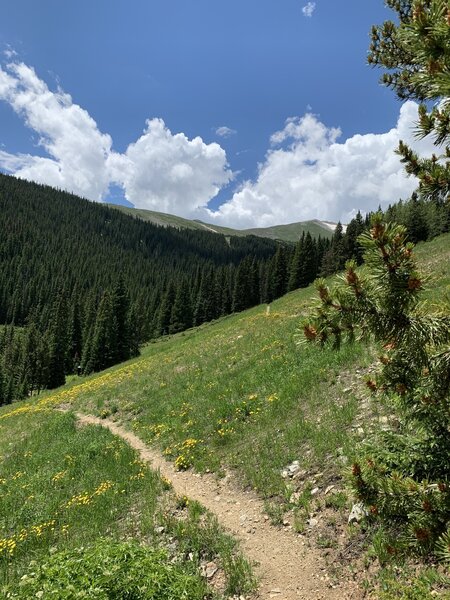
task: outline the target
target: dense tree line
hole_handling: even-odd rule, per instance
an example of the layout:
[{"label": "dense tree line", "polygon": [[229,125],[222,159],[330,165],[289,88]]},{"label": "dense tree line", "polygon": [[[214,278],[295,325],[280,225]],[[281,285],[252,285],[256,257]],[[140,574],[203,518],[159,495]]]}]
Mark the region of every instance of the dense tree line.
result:
[{"label": "dense tree line", "polygon": [[[273,300],[292,290],[309,285],[318,276],[326,276],[343,269],[346,261],[352,258],[361,264],[362,254],[356,240],[369,221],[358,213],[345,230],[339,222],[331,240],[304,234],[295,245],[256,237],[227,237],[210,232],[161,227],[135,219],[107,206],[87,201],[67,193],[0,174],[0,372],[0,404],[64,384],[66,374],[98,371],[136,355],[142,343],[160,336],[177,333],[196,325]],[[397,219],[400,213],[413,227],[414,235],[431,236],[433,231],[442,230],[444,220],[440,214],[432,215],[428,205],[415,199],[389,208],[388,213]]]},{"label": "dense tree line", "polygon": [[414,193],[410,199],[406,201],[401,201],[389,207],[384,213],[385,220],[389,222],[395,222],[406,227],[409,241],[414,243],[429,240],[443,233],[450,231],[450,208],[448,203],[438,200],[426,200]]},{"label": "dense tree line", "polygon": [[109,207],[87,201],[67,193],[0,174],[0,336],[0,404],[63,384],[68,373],[98,371],[137,354],[141,343],[159,335],[176,332],[228,313],[233,309],[234,278],[241,262],[250,261],[258,271],[264,270],[278,247],[274,241],[255,237],[229,238],[214,233],[161,227],[135,219]]},{"label": "dense tree line", "polygon": [[[227,237],[206,231],[181,230],[161,227],[135,219],[109,207],[87,201],[67,193],[0,174],[0,364],[0,404],[64,384],[66,374],[79,372],[85,374],[103,369],[137,354],[142,343],[158,336],[180,332],[188,328],[277,297],[299,285],[307,285],[305,278],[288,286],[294,247],[254,236]],[[321,241],[314,259],[318,265],[328,242]]]}]

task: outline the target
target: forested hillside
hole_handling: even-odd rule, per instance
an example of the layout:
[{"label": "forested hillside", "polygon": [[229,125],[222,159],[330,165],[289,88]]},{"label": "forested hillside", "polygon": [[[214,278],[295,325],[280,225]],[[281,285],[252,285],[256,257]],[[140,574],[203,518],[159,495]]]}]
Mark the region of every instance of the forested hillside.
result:
[{"label": "forested hillside", "polygon": [[[273,300],[292,290],[309,285],[319,275],[326,276],[343,269],[346,261],[352,258],[361,264],[362,256],[356,237],[367,227],[368,219],[359,214],[348,225],[346,231],[338,224],[331,240],[303,233],[295,245],[253,236],[232,237],[210,232],[159,226],[133,218],[107,206],[90,202],[70,194],[0,174],[0,384],[0,403],[6,403],[64,383],[66,374],[84,374],[101,370],[138,354],[141,343],[160,336],[179,332],[196,325]],[[428,239],[449,229],[448,214],[440,204],[423,202],[414,197],[409,201],[390,207],[385,217],[405,223],[413,241]]]},{"label": "forested hillside", "polygon": [[[0,346],[3,354],[1,384],[3,402],[45,387],[53,387],[64,382],[64,373],[69,373],[79,366],[83,372],[98,370],[136,353],[140,342],[169,331],[178,331],[229,312],[235,300],[233,287],[235,271],[244,259],[257,273],[264,272],[277,247],[273,242],[251,237],[230,239],[210,233],[159,227],[133,219],[108,208],[47,187],[0,175],[0,324],[15,326],[4,328]],[[213,285],[223,301],[214,303],[214,312],[207,312]],[[172,306],[176,300],[181,313],[172,315]],[[259,302],[259,285],[256,297],[248,301]]]},{"label": "forested hillside", "polygon": [[304,238],[310,257],[306,272],[302,272],[294,246],[284,245],[253,236],[227,237],[210,232],[161,227],[132,218],[104,205],[93,203],[64,192],[0,174],[0,325],[4,325],[0,337],[0,402],[5,403],[64,383],[66,374],[98,371],[138,353],[140,344],[158,336],[177,332],[213,319],[278,297],[290,289],[309,284],[319,271],[323,256],[329,248],[329,241]]}]

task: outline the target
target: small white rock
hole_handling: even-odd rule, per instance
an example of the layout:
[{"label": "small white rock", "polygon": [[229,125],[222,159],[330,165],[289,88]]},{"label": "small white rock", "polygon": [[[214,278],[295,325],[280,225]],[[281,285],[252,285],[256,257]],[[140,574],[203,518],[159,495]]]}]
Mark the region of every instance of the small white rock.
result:
[{"label": "small white rock", "polygon": [[348,518],[348,522],[349,524],[356,523],[360,523],[367,515],[368,517],[368,513],[367,511],[362,503],[357,503],[353,505],[352,509]]}]

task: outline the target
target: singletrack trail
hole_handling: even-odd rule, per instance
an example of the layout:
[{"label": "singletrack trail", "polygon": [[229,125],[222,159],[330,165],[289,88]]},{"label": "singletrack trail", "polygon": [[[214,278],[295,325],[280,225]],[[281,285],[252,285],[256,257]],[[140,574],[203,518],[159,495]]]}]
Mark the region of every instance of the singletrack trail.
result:
[{"label": "singletrack trail", "polygon": [[112,421],[80,413],[75,414],[82,425],[99,425],[108,429],[115,435],[123,439],[139,453],[141,459],[170,480],[176,493],[198,501],[217,517],[218,521],[240,542],[240,546],[247,559],[256,563],[256,573],[260,579],[260,586],[254,598],[265,600],[273,598],[279,600],[359,600],[364,597],[362,592],[355,582],[348,581],[332,587],[326,573],[326,562],[317,550],[307,547],[299,535],[285,528],[276,528],[265,518],[263,501],[252,491],[244,491],[237,486],[230,475],[219,480],[212,474],[201,475],[186,471],[178,471],[156,450],[149,447],[132,432]]}]

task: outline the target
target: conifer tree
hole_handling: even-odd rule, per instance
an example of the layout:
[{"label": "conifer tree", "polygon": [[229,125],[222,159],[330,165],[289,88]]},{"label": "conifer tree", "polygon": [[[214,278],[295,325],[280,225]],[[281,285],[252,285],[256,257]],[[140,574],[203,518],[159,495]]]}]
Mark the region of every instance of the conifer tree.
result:
[{"label": "conifer tree", "polygon": [[90,343],[89,354],[86,361],[85,372],[89,373],[102,370],[111,366],[116,363],[117,349],[117,322],[115,316],[113,300],[110,290],[106,290],[103,295],[99,305],[92,337]]},{"label": "conifer tree", "polygon": [[129,324],[129,315],[130,303],[128,293],[122,276],[120,276],[114,288],[112,298],[114,317],[117,327],[116,335],[117,343],[114,359],[115,362],[121,362],[130,358],[130,338],[131,336]]},{"label": "conifer tree", "polygon": [[150,339],[142,337],[142,323],[143,319],[137,304],[133,303],[130,308],[129,313],[128,319],[129,327],[129,343],[130,357],[135,357],[139,355],[140,351],[139,349],[141,344],[144,339]]},{"label": "conifer tree", "polygon": [[215,296],[214,295],[214,277],[211,269],[207,268],[202,272],[201,281],[194,310],[194,323],[196,326],[213,319],[216,312],[216,307],[214,303]]},{"label": "conifer tree", "polygon": [[306,233],[303,249],[303,259],[301,265],[299,282],[301,287],[305,287],[314,281],[317,275],[317,253],[315,244],[309,231]]},{"label": "conifer tree", "polygon": [[166,291],[162,298],[159,313],[157,329],[157,335],[165,335],[169,334],[172,316],[172,312],[173,306],[175,299],[175,287],[171,281]]},{"label": "conifer tree", "polygon": [[279,246],[274,256],[269,263],[267,301],[269,302],[284,295],[287,291],[288,283],[288,273],[285,247]]},{"label": "conifer tree", "polygon": [[407,207],[405,223],[408,233],[409,240],[415,244],[420,241],[426,240],[428,237],[428,231],[423,204],[419,200],[417,194],[413,193]]},{"label": "conifer tree", "polygon": [[413,244],[407,241],[407,228],[393,223],[384,223],[379,215],[374,215],[370,232],[361,235],[360,241],[365,249],[364,257],[366,269],[358,274],[355,261],[349,261],[341,283],[332,291],[322,279],[317,284],[320,299],[315,318],[303,325],[306,339],[324,344],[332,340],[337,347],[346,339],[353,341],[358,333],[375,341],[379,348],[380,372],[378,378],[366,381],[369,389],[384,396],[399,417],[397,430],[382,431],[365,444],[366,449],[363,457],[353,465],[353,483],[356,495],[366,506],[371,515],[378,517],[395,530],[396,546],[413,549],[421,553],[436,549],[450,538],[450,327],[450,311],[429,312],[419,298],[424,285],[423,277],[417,270],[413,253]]},{"label": "conifer tree", "polygon": [[177,287],[174,301],[172,309],[169,330],[172,334],[180,332],[192,327],[193,323],[193,319],[192,302],[188,283],[184,278]]},{"label": "conifer tree", "polygon": [[68,328],[68,341],[66,357],[66,373],[74,373],[78,366],[78,364],[82,355],[82,348],[83,344],[82,339],[82,324],[80,312],[80,307],[76,298],[70,309],[69,323]]},{"label": "conifer tree", "polygon": [[305,233],[303,230],[302,235],[296,244],[290,267],[288,286],[288,291],[292,291],[297,289],[300,287],[300,283],[302,263],[304,259],[304,255],[303,248],[305,241]]},{"label": "conifer tree", "polygon": [[222,286],[220,299],[221,313],[220,311],[221,316],[229,314],[232,312],[232,290],[234,285],[233,276],[234,270],[229,266],[224,268],[223,272],[224,274],[222,282]]},{"label": "conifer tree", "polygon": [[345,252],[343,228],[342,224],[338,222],[333,235],[330,248],[323,256],[321,268],[321,275],[326,277],[343,269],[345,264]]},{"label": "conifer tree", "polygon": [[40,349],[39,344],[39,335],[35,323],[29,323],[25,332],[24,330],[22,343],[23,347],[22,359],[18,376],[19,396],[26,397],[35,390],[39,390],[39,353]]},{"label": "conifer tree", "polygon": [[[420,181],[419,190],[423,197],[440,202],[448,202],[450,189],[450,75],[450,8],[447,0],[386,0],[386,4],[397,13],[399,24],[389,21],[372,28],[372,41],[368,58],[369,64],[387,69],[381,80],[383,84],[393,89],[400,99],[414,99],[424,102],[419,109],[417,135],[423,137],[430,135],[434,138],[439,154],[428,158],[421,158],[402,141],[399,142],[398,152],[408,174],[416,176]],[[431,101],[438,102],[430,110],[425,103]]]},{"label": "conifer tree", "polygon": [[239,265],[236,272],[233,294],[232,308],[233,312],[239,312],[248,308],[251,306],[253,292],[252,285],[252,264],[251,259],[247,257]]},{"label": "conifer tree", "polygon": [[53,309],[53,318],[50,330],[49,345],[48,375],[46,388],[52,389],[65,384],[65,359],[67,347],[67,324],[68,312],[65,292],[61,290],[58,294]]},{"label": "conifer tree", "polygon": [[358,265],[362,264],[363,259],[362,258],[363,251],[358,241],[358,237],[362,234],[366,227],[365,228],[364,220],[359,210],[356,217],[352,219],[347,226],[344,242],[344,251],[346,259],[354,259]]}]

